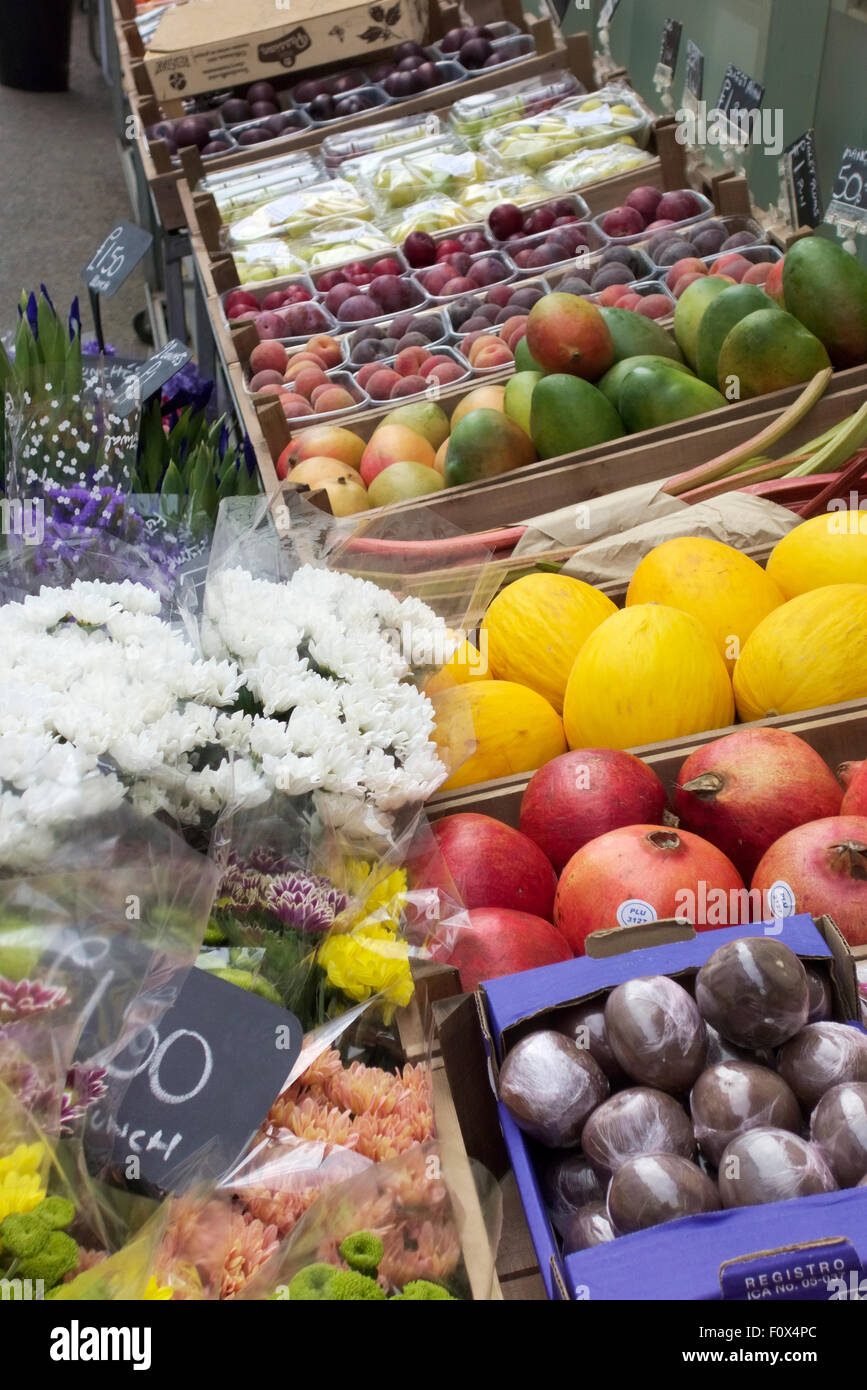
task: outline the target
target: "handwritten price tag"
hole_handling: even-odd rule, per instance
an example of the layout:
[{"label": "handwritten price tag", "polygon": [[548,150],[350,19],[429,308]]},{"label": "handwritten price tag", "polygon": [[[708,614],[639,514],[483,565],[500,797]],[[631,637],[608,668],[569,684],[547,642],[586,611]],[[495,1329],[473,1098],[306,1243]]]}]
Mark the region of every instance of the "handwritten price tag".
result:
[{"label": "handwritten price tag", "polygon": [[150,248],[153,240],[152,235],[130,222],[121,222],[107,236],[83,270],[82,277],[90,290],[94,293],[110,297],[115,294]]}]

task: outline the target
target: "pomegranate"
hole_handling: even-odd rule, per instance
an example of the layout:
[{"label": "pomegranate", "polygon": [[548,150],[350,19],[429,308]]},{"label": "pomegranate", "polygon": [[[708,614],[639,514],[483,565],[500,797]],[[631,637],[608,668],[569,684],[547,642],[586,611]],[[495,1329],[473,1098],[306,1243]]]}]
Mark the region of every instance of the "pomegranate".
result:
[{"label": "pomegranate", "polygon": [[563,936],[549,922],[529,913],[500,908],[479,908],[468,911],[469,927],[460,931],[453,949],[445,960],[459,969],[462,988],[467,992],[473,991],[485,980],[570,960],[573,953]]},{"label": "pomegranate", "polygon": [[830,916],[851,946],[867,945],[867,816],[842,815],[811,822],[789,831],[771,846],[758,865],[751,886],[767,896],[777,915],[790,915],[796,912]]},{"label": "pomegranate", "polygon": [[523,797],[520,812],[519,829],[539,846],[559,874],[574,853],[590,840],[611,830],[640,823],[662,824],[667,799],[665,789],[655,773],[636,756],[622,751],[602,748],[572,750],[553,759],[532,776]]},{"label": "pomegranate", "polygon": [[715,847],[692,833],[644,824],[618,828],[588,842],[570,860],[559,879],[554,909],[554,923],[577,955],[583,954],[589,933],[621,926],[635,926],[657,919],[674,917],[693,923],[698,930],[742,923],[749,918],[749,900],[743,881],[732,863]]},{"label": "pomegranate", "polygon": [[836,778],[820,756],[801,738],[784,730],[772,728],[744,728],[698,748],[682,765],[673,797],[675,810],[683,826],[710,841],[731,860],[748,882],[764,853],[782,834],[809,821],[839,814],[842,797]]},{"label": "pomegranate", "polygon": [[837,770],[845,788],[840,813],[845,816],[858,816],[867,817],[867,761],[845,763]]},{"label": "pomegranate", "polygon": [[551,920],[557,879],[549,860],[535,843],[519,831],[488,816],[471,813],[461,813],[440,819],[432,828],[435,844],[414,869],[413,880],[429,887],[437,887],[448,896],[456,896],[466,908],[504,908]]}]

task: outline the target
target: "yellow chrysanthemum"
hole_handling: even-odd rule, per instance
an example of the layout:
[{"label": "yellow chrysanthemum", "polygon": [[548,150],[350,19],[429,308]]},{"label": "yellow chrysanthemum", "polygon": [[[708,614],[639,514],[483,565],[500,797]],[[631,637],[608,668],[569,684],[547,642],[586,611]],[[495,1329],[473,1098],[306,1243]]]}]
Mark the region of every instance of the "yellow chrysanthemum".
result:
[{"label": "yellow chrysanthemum", "polygon": [[386,1018],[389,1022],[395,1008],[408,1005],[414,990],[409,964],[409,946],[382,923],[371,923],[346,934],[333,934],[322,945],[319,952],[319,961],[331,985],[359,1003],[376,994],[383,994],[386,1004]]},{"label": "yellow chrysanthemum", "polygon": [[0,1182],[9,1172],[16,1172],[20,1174],[37,1172],[45,1156],[45,1146],[39,1141],[29,1144],[20,1144],[6,1156],[0,1157]]},{"label": "yellow chrysanthemum", "polygon": [[33,1210],[46,1196],[46,1190],[38,1174],[10,1172],[0,1180],[0,1221],[10,1214],[25,1214]]},{"label": "yellow chrysanthemum", "polygon": [[171,1285],[159,1286],[156,1276],[152,1275],[148,1281],[142,1297],[142,1301],[166,1301],[171,1299],[173,1295],[173,1291]]}]

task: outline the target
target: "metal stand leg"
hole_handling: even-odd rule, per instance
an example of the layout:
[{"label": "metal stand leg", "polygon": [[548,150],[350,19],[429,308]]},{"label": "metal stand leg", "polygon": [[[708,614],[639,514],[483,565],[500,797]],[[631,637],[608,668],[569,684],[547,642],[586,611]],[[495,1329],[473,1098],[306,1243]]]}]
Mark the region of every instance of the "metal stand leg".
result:
[{"label": "metal stand leg", "polygon": [[188,341],[188,333],[186,321],[182,267],[183,258],[190,254],[189,238],[185,233],[169,232],[164,234],[163,253],[165,284],[167,329],[170,338],[176,338],[182,342]]}]

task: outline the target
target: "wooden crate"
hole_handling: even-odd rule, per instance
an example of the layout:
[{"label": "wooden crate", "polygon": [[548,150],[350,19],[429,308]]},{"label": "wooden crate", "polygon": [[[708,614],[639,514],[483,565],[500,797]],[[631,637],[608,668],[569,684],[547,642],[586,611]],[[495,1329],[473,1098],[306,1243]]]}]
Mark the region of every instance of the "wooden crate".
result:
[{"label": "wooden crate", "polygon": [[[567,455],[537,463],[480,483],[465,484],[382,510],[390,516],[425,513],[468,533],[518,524],[532,517],[642,483],[665,480],[751,439],[797,398],[803,387],[793,387],[696,417],[629,436]],[[831,386],[807,417],[788,434],[781,449],[789,450],[817,436],[860,406],[867,395],[867,365],[835,373]]]},{"label": "wooden crate", "polygon": [[[842,762],[867,756],[867,700],[858,700],[753,722],[748,726],[786,729],[804,739],[834,769]],[[460,812],[485,813],[517,829],[522,797],[532,774],[526,773],[435,795],[427,805],[428,817],[433,820]],[[740,725],[628,749],[654,769],[670,794],[683,761],[697,749],[744,726]]]},{"label": "wooden crate", "polygon": [[[140,156],[162,223],[168,230],[188,226],[176,188],[185,171],[173,162],[163,141],[149,142],[144,133],[147,126],[183,115],[182,101],[160,102],[155,96],[144,60],[144,49],[136,25],[134,0],[111,0],[119,47],[127,62],[130,108],[137,119],[136,136]],[[578,34],[565,41],[548,16],[541,18],[522,10],[521,0],[503,0],[501,15],[533,38],[536,52],[501,69],[488,69],[460,84],[460,96],[489,90],[565,66],[569,67],[589,91],[595,87],[591,42],[588,34]],[[407,100],[329,123],[328,127],[304,130],[269,141],[266,145],[241,148],[203,163],[196,151],[189,151],[199,175],[251,164],[299,150],[317,150],[326,134],[363,127],[388,119],[430,111],[446,111],[458,92],[435,89]],[[471,20],[466,8],[449,0],[429,0],[429,39],[435,40],[456,24]],[[310,69],[303,76],[317,76],[318,69]]]}]

